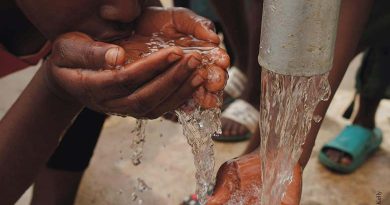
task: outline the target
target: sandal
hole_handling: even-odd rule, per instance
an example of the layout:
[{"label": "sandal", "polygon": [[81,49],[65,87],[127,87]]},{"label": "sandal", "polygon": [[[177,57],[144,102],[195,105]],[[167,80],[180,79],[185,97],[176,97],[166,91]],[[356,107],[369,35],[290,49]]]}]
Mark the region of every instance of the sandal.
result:
[{"label": "sandal", "polygon": [[226,118],[241,124],[245,126],[248,130],[248,132],[242,135],[225,136],[222,134],[216,134],[212,136],[212,139],[216,141],[227,142],[234,142],[243,141],[249,139],[256,130],[258,126],[259,120],[259,111],[251,105],[245,101],[240,99],[238,99],[231,103],[223,112],[221,117]]},{"label": "sandal", "polygon": [[[319,161],[325,166],[330,169],[342,173],[350,173],[354,171],[364,163],[368,156],[378,149],[382,141],[383,134],[381,130],[377,128],[370,130],[361,126],[357,125],[349,125],[334,139],[326,144],[321,150],[319,157]],[[352,158],[352,163],[348,165],[344,165],[334,161],[329,158],[325,152],[329,149],[339,150]]]},{"label": "sandal", "polygon": [[241,72],[239,68],[232,66],[228,71],[229,78],[224,89],[224,93],[225,93],[229,96],[225,98],[221,109],[223,110],[227,108],[234,100],[241,96],[242,92],[244,91],[247,80],[246,75]]}]

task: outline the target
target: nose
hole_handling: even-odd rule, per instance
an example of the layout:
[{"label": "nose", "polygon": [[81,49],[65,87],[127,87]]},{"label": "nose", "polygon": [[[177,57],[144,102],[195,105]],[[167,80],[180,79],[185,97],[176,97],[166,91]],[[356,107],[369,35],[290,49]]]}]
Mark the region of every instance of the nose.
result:
[{"label": "nose", "polygon": [[100,15],[103,19],[113,21],[118,21],[122,23],[129,23],[136,19],[141,13],[141,6],[138,0],[112,0],[106,4],[101,6],[100,11]]}]

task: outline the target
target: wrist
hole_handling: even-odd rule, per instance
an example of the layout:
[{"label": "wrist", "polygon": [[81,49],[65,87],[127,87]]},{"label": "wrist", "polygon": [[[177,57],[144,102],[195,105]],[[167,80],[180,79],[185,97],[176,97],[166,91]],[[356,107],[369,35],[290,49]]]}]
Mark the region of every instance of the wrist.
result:
[{"label": "wrist", "polygon": [[37,74],[40,79],[41,82],[43,82],[43,89],[52,97],[65,104],[71,109],[80,110],[84,107],[82,103],[81,103],[77,100],[59,85],[55,80],[50,73],[48,65],[48,62],[45,60],[42,64],[41,68],[40,69]]}]

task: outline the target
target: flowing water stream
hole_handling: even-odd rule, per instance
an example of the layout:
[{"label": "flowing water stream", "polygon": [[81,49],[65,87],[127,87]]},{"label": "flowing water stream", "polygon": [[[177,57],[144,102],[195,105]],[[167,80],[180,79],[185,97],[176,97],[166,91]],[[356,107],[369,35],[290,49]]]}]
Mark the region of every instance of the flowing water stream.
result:
[{"label": "flowing water stream", "polygon": [[[218,108],[210,108],[206,109],[201,107],[193,98],[180,108],[176,112],[179,121],[183,128],[183,133],[192,149],[192,152],[194,156],[194,162],[196,169],[196,192],[200,204],[202,205],[206,204],[209,187],[214,183],[214,153],[212,135],[216,133],[221,133],[221,125],[220,118],[221,110]],[[164,39],[159,33],[155,33],[148,41],[145,45],[147,45],[147,51],[142,51],[142,56],[146,56],[159,50],[165,48],[172,46],[178,46],[182,48],[184,53],[197,52],[203,56],[200,68],[206,69],[215,62],[215,54],[219,51],[214,47],[201,47],[196,45],[197,39],[188,39],[188,37],[181,39],[176,40],[178,41]],[[143,149],[143,145],[145,141],[145,120],[137,120],[135,130],[132,132],[135,136],[132,141],[131,147],[132,151],[132,160],[134,165],[137,165],[141,163]],[[214,93],[217,97],[218,95],[217,105],[222,104],[222,92]],[[219,79],[215,79],[216,75],[213,75],[213,72],[208,72],[208,80],[221,80]],[[188,42],[195,42],[195,46],[188,46]],[[129,62],[133,61],[131,58]]]},{"label": "flowing water stream", "polygon": [[215,161],[214,156],[214,150],[213,148],[214,144],[211,137],[214,133],[221,133],[220,109],[218,108],[203,110],[202,108],[197,108],[189,113],[179,109],[176,112],[179,118],[179,121],[182,125],[184,135],[187,139],[188,144],[191,146],[194,157],[194,162],[196,169],[196,192],[200,204],[202,205],[206,204],[208,188],[214,183],[214,165]]},{"label": "flowing water stream", "polygon": [[275,73],[266,69],[262,69],[261,90],[260,117],[260,130],[261,142],[260,153],[262,161],[262,170],[261,205],[280,205],[286,190],[286,186],[292,181],[293,169],[297,163],[302,152],[302,146],[311,127],[312,121],[319,122],[322,118],[318,116],[313,116],[314,111],[319,102],[328,100],[331,91],[328,79],[328,74],[318,75],[310,77],[292,76],[283,75]]}]

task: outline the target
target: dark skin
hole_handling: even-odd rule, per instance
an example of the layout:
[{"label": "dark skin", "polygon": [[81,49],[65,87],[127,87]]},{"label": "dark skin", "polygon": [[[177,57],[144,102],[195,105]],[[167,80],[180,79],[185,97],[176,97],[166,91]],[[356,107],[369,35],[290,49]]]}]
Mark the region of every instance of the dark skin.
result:
[{"label": "dark skin", "polygon": [[[224,34],[231,45],[235,58],[234,65],[238,67],[246,75],[248,80],[245,88],[240,98],[248,102],[257,109],[259,107],[260,89],[260,67],[258,64],[258,49],[259,41],[262,10],[262,0],[241,1],[237,0],[226,1],[212,0],[212,4],[219,17],[225,32]],[[230,119],[225,118],[221,118],[223,135],[226,137],[245,134],[249,131],[247,127]]]},{"label": "dark skin", "polygon": [[[341,81],[350,62],[355,55],[358,48],[359,40],[369,16],[370,11],[373,1],[371,0],[342,0],[339,21],[339,25],[336,42],[333,67],[329,75],[329,82],[331,86],[332,94],[330,100],[320,103],[316,109],[315,114],[324,117],[327,109]],[[259,144],[260,134],[258,130],[252,138],[253,140],[246,151],[244,155],[234,160],[234,163],[227,162],[223,164],[218,172],[216,190],[214,194],[211,198],[209,204],[225,204],[229,200],[233,193],[250,189],[254,183],[261,183],[260,172],[252,172],[253,169],[259,170],[261,160],[257,148]],[[299,168],[304,168],[309,160],[321,123],[312,123],[312,127],[308,134],[305,142],[303,146],[303,152],[294,170],[293,182],[287,188],[286,194],[282,201],[283,205],[297,205],[299,204],[302,187],[302,173]],[[230,186],[240,179],[241,186]],[[249,202],[244,204],[253,204]]]},{"label": "dark skin", "polygon": [[[15,103],[0,122],[0,168],[0,197],[2,204],[13,204],[32,182],[56,146],[61,135],[84,106],[100,111],[140,117],[154,118],[181,105],[203,82],[193,82],[194,74],[199,61],[194,54],[184,54],[182,50],[176,47],[164,49],[130,64],[124,65],[124,49],[110,42],[130,35],[132,30],[149,35],[168,25],[172,34],[176,32],[194,36],[199,39],[218,44],[220,40],[213,31],[211,23],[187,10],[162,10],[143,15],[144,7],[153,2],[129,0],[94,0],[70,1],[18,0],[18,5],[44,39],[53,41],[53,49],[51,54]],[[36,51],[35,44],[25,51],[26,53]],[[139,15],[147,23],[138,22]],[[136,89],[123,89],[131,87]]]}]

